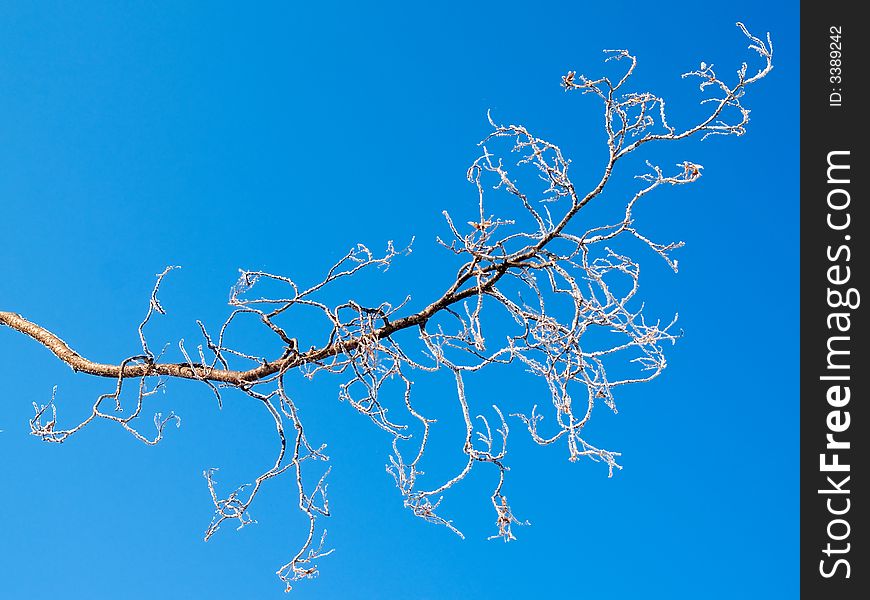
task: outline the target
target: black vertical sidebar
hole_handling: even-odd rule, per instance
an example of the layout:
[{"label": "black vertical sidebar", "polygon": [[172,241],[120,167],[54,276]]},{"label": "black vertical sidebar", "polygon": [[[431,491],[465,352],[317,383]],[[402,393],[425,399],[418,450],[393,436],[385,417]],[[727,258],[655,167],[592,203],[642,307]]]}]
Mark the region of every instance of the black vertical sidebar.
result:
[{"label": "black vertical sidebar", "polygon": [[870,264],[865,241],[870,234],[870,216],[866,207],[868,169],[865,133],[870,102],[864,94],[868,61],[866,21],[857,14],[860,3],[806,1],[801,3],[801,124],[801,227],[801,330],[800,557],[802,597],[841,600],[864,598],[870,589],[870,560],[866,551],[870,540],[865,528],[869,494],[857,491],[870,485],[866,458],[870,433],[867,424],[868,381],[870,377],[870,340],[867,329],[870,292],[866,285]]}]

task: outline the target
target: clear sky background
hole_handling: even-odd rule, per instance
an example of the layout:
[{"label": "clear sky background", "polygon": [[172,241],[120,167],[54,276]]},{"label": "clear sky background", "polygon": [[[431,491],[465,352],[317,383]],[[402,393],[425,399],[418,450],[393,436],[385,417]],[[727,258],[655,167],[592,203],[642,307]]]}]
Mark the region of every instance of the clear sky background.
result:
[{"label": "clear sky background", "polygon": [[[638,254],[648,313],[668,319],[677,311],[685,336],[669,353],[669,369],[654,383],[621,392],[618,416],[599,410],[588,429],[590,438],[623,454],[624,469],[610,479],[600,463],[568,463],[565,447],[539,448],[514,419],[506,492],[517,515],[532,522],[513,544],[485,540],[495,527],[488,495],[494,473],[484,469],[446,498],[444,508],[468,539],[412,517],[384,469],[390,447],[384,434],[337,398],[337,380],[327,378],[293,390],[314,441],[326,443],[331,457],[329,543],[337,551],[320,562],[321,578],[297,585],[294,598],[794,598],[798,591],[798,2],[478,3],[462,6],[404,3],[196,3],[2,2],[0,21],[0,309],[15,311],[55,331],[86,357],[110,363],[137,352],[136,325],[143,315],[155,273],[176,264],[160,296],[170,314],[154,326],[152,342],[195,340],[195,318],[219,324],[239,268],[264,269],[312,282],[356,241],[375,249],[416,236],[415,249],[386,274],[360,280],[359,295],[396,302],[409,292],[421,304],[443,289],[455,266],[433,241],[446,231],[441,210],[463,213],[476,198],[464,175],[488,129],[486,110],[498,121],[523,123],[573,157],[578,185],[588,184],[604,158],[597,102],[559,89],[560,77],[571,69],[590,75],[604,73],[602,48],[630,48],[640,59],[635,86],[667,96],[676,123],[696,115],[697,87],[678,76],[706,60],[726,75],[753,57],[734,22],[742,19],[756,35],[772,32],[776,69],[746,97],[753,116],[746,136],[686,143],[642,156],[666,167],[686,159],[706,166],[698,184],[660,192],[640,209],[638,226],[662,240],[684,239],[677,276],[653,253]],[[173,382],[148,412],[176,410],[184,419],[157,448],[146,447],[107,423],[98,423],[58,447],[29,436],[31,402],[46,402],[56,384],[61,419],[78,415],[113,384],[75,376],[42,347],[7,329],[0,333],[0,598],[283,598],[282,586],[272,573],[294,553],[308,525],[297,513],[290,479],[272,481],[251,511],[260,524],[237,532],[229,525],[207,544],[201,539],[213,511],[201,470],[220,466],[218,481],[228,488],[252,479],[272,457],[272,424],[247,398],[228,394],[221,412],[205,387]],[[545,387],[522,375],[492,379],[480,406],[497,401],[510,413],[548,402]],[[449,452],[430,467],[445,474],[456,464],[462,433],[444,410],[440,446]],[[448,379],[421,386],[421,402],[434,410],[453,399]],[[637,186],[625,164],[614,187],[614,202]]]}]

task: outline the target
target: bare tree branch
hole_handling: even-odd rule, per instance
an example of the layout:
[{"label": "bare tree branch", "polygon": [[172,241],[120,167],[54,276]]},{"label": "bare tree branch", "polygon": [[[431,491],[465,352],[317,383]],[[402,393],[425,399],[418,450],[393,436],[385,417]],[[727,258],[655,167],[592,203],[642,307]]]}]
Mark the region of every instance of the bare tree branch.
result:
[{"label": "bare tree branch", "polygon": [[[203,381],[221,404],[223,389],[234,388],[257,402],[273,419],[277,444],[274,459],[258,477],[226,494],[218,493],[217,468],[203,471],[216,512],[204,536],[208,540],[227,521],[237,521],[239,529],[255,521],[248,512],[265,482],[289,472],[295,478],[299,508],[310,524],[300,549],[276,573],[287,584],[318,575],[316,561],[332,552],[325,549],[325,529],[318,535],[317,519],[330,515],[327,492],[324,446],[309,442],[298,408],[286,388],[285,375],[297,371],[312,379],[325,372],[340,378],[338,396],[389,435],[392,450],[387,467],[406,506],[416,516],[462,535],[458,527],[441,513],[441,498],[480,464],[491,465],[497,478],[491,497],[498,531],[491,538],[516,539],[511,526],[527,524],[516,517],[505,496],[509,427],[502,408],[490,403],[492,412],[479,412],[465,385],[469,374],[497,365],[517,365],[545,384],[552,407],[547,423],[537,403],[513,412],[538,445],[564,441],[571,462],[584,457],[606,464],[609,476],[620,468],[619,454],[587,439],[583,432],[597,405],[617,412],[615,392],[622,386],[653,380],[667,367],[663,346],[676,342],[675,319],[648,319],[638,298],[641,266],[622,249],[625,239],[643,244],[676,272],[679,264],[672,254],[683,242],[655,242],[636,225],[635,205],[661,188],[696,183],[704,167],[687,159],[668,170],[647,161],[648,170],[636,176],[637,186],[611,223],[589,227],[574,220],[581,209],[604,191],[620,159],[650,143],[745,133],[750,111],[743,104],[747,88],[772,70],[772,43],[753,36],[741,23],[737,25],[762,63],[754,74],[744,62],[730,84],[705,63],[682,76],[697,78],[708,114],[692,125],[679,129],[668,121],[665,100],[649,92],[626,91],[638,61],[627,50],[607,50],[607,61],[617,62],[618,76],[591,79],[572,71],[561,79],[564,90],[590,94],[602,101],[608,158],[593,188],[579,192],[571,178],[571,164],[556,144],[533,135],[524,125],[500,125],[489,116],[493,131],[480,143],[482,152],[466,173],[478,196],[474,220],[457,220],[444,211],[449,236],[437,241],[461,262],[442,294],[414,313],[406,309],[410,296],[395,305],[385,301],[369,307],[354,299],[335,305],[323,300],[323,290],[366,269],[386,269],[411,247],[399,251],[390,242],[381,256],[359,243],[313,284],[303,285],[288,277],[259,271],[243,271],[229,298],[231,312],[216,333],[197,320],[203,339],[194,356],[179,341],[179,362],[161,362],[148,345],[146,329],[154,314],[165,314],[157,295],[170,267],[158,274],[145,317],[136,329],[142,349],[115,364],[98,363],[81,356],[57,335],[13,312],[0,312],[0,323],[39,342],[75,371],[116,380],[114,390],[98,397],[86,419],[71,427],[59,427],[55,391],[47,404],[34,404],[31,432],[47,442],[62,442],[98,418],[114,421],[145,444],[158,444],[169,421],[181,424],[176,414],[153,416],[154,434],[147,437],[136,428],[147,398],[171,378]],[[465,460],[443,480],[425,478],[422,468],[434,420],[415,408],[411,373],[449,371],[457,386],[452,399],[465,427],[460,444]],[[269,359],[227,345],[227,332],[243,319],[266,328],[284,348],[280,355]],[[317,314],[326,324],[322,342],[304,349],[286,328],[287,314]],[[137,380],[136,401],[127,411],[122,404],[122,390],[127,380]],[[264,281],[283,295],[255,296]],[[102,409],[111,400],[115,415]],[[403,391],[394,394],[389,381]]]}]

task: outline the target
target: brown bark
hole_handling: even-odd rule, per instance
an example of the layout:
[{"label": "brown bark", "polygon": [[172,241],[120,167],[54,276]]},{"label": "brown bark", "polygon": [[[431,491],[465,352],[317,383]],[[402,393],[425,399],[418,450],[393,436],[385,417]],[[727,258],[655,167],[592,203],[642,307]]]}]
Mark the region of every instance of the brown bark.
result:
[{"label": "brown bark", "polygon": [[166,376],[198,380],[204,379],[217,382],[239,385],[257,380],[275,373],[292,362],[300,364],[304,361],[298,355],[267,363],[250,370],[242,371],[213,368],[203,365],[191,365],[183,363],[130,364],[123,366],[95,362],[83,357],[71,348],[66,342],[50,331],[12,312],[0,312],[0,323],[32,338],[47,348],[75,371],[103,377],[116,378],[132,378],[154,376]]}]

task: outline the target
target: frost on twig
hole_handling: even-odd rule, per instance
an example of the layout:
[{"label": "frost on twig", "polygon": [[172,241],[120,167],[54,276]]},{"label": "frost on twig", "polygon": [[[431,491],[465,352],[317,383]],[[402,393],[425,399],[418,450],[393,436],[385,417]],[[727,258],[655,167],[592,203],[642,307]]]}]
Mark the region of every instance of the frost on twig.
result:
[{"label": "frost on twig", "polygon": [[[570,161],[555,143],[538,137],[524,126],[499,124],[490,115],[491,133],[480,143],[481,153],[466,172],[477,201],[469,216],[457,219],[445,211],[446,235],[437,240],[456,263],[456,273],[440,295],[415,312],[409,308],[410,297],[371,304],[354,298],[336,304],[325,291],[365,270],[385,270],[411,247],[398,249],[390,242],[382,254],[360,244],[353,247],[317,282],[304,284],[290,277],[259,271],[243,271],[230,293],[228,318],[212,331],[198,320],[202,341],[193,353],[179,341],[179,362],[164,362],[148,345],[146,329],[153,316],[165,313],[157,294],[170,267],[158,275],[144,319],[137,329],[141,350],[112,366],[83,359],[56,335],[13,313],[0,312],[0,323],[34,338],[77,371],[115,379],[114,389],[98,397],[87,419],[67,428],[59,425],[55,392],[46,405],[34,404],[31,433],[48,442],[62,442],[96,419],[114,421],[143,443],[158,444],[168,423],[181,424],[175,413],[153,415],[153,434],[140,433],[139,424],[147,399],[171,379],[192,379],[208,386],[220,407],[227,388],[245,395],[270,416],[274,425],[275,456],[258,477],[222,492],[213,467],[203,472],[215,512],[204,538],[211,538],[228,520],[240,528],[255,522],[250,511],[263,484],[281,475],[294,478],[298,507],[309,525],[300,547],[277,572],[289,590],[293,582],[317,576],[317,561],[331,553],[318,520],[329,515],[325,445],[310,442],[298,407],[287,388],[286,375],[297,372],[310,379],[328,375],[337,379],[338,398],[383,431],[392,448],[387,468],[411,514],[463,536],[456,524],[444,513],[442,499],[475,468],[488,468],[495,478],[490,499],[497,529],[490,539],[515,540],[513,525],[527,525],[516,517],[504,491],[508,469],[509,423],[507,408],[538,445],[563,444],[569,461],[587,459],[604,464],[609,477],[620,468],[620,453],[587,436],[585,428],[597,408],[616,412],[619,389],[656,378],[666,367],[665,347],[677,341],[676,317],[661,319],[648,316],[639,298],[641,263],[627,250],[638,243],[676,272],[679,264],[673,254],[683,242],[651,239],[636,218],[635,207],[663,188],[693,184],[702,177],[703,166],[688,159],[666,169],[648,160],[610,222],[593,225],[574,217],[610,183],[620,159],[642,147],[689,138],[744,134],[750,116],[744,104],[746,90],[772,70],[772,42],[754,36],[738,24],[761,63],[756,69],[743,62],[733,78],[723,78],[706,62],[682,76],[698,80],[706,115],[691,126],[678,128],[669,121],[664,97],[628,88],[638,60],[626,50],[606,50],[618,76],[589,78],[571,71],[561,79],[564,89],[595,97],[602,106],[607,160],[596,185],[583,192],[575,187]],[[455,440],[464,458],[452,474],[438,479],[423,472],[434,419],[417,406],[413,379],[438,371],[451,375],[455,387],[440,399],[454,407],[460,432]],[[495,365],[518,367],[540,382],[544,399],[493,397],[466,389],[469,376]],[[229,346],[227,333],[243,320],[263,328],[280,345],[281,353],[270,358],[253,351]],[[302,344],[288,327],[288,315],[317,315],[326,325],[317,344]],[[135,400],[124,407],[122,389],[135,384]]]}]

